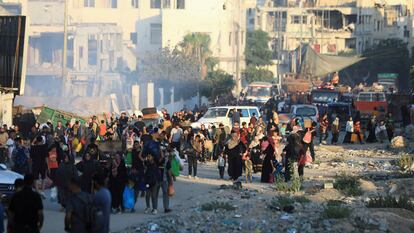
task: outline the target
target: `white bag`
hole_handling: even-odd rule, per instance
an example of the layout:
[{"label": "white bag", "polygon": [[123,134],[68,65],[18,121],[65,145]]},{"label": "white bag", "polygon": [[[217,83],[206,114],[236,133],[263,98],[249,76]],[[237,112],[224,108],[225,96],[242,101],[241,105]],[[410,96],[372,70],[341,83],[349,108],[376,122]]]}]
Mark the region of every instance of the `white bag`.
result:
[{"label": "white bag", "polygon": [[183,168],[184,167],[184,163],[181,159],[179,155],[179,152],[175,149],[174,148],[174,152],[173,152],[175,156],[175,159],[180,163],[180,167]]},{"label": "white bag", "polygon": [[53,203],[54,202],[57,200],[57,187],[53,187],[52,189],[51,187],[50,198]]}]

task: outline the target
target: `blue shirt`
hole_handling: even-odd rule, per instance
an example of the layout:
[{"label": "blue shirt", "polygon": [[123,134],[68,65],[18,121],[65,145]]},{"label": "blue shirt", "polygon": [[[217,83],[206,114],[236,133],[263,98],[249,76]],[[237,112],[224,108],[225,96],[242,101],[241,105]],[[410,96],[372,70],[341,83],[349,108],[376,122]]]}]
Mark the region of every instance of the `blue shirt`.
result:
[{"label": "blue shirt", "polygon": [[99,207],[102,212],[105,219],[104,223],[105,223],[104,227],[102,227],[101,231],[93,233],[109,233],[109,226],[111,210],[111,196],[110,191],[106,188],[101,188],[100,190],[96,192],[93,198],[93,203],[98,207]]}]

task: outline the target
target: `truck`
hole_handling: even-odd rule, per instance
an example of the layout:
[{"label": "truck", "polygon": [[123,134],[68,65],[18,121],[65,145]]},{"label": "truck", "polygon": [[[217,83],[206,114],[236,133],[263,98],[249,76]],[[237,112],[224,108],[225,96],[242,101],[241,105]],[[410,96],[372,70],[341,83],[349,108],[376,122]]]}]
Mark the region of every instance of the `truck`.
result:
[{"label": "truck", "polygon": [[273,84],[269,82],[251,82],[247,87],[244,92],[244,101],[246,102],[250,102],[256,104],[264,104],[271,98],[275,96],[279,96],[280,94],[280,86],[277,84]]},{"label": "truck", "polygon": [[379,119],[384,119],[386,114],[388,111],[388,104],[385,93],[383,92],[360,92],[357,96],[356,100],[354,101],[355,111],[359,112],[361,117],[361,121],[363,124],[368,120],[374,115]]},{"label": "truck", "polygon": [[40,113],[37,117],[36,119],[38,123],[43,124],[49,122],[50,122],[55,126],[56,126],[58,121],[61,121],[64,126],[67,122],[71,122],[73,123],[78,120],[82,123],[80,124],[84,124],[86,123],[86,119],[82,117],[75,114],[56,109],[45,106],[40,107]]}]

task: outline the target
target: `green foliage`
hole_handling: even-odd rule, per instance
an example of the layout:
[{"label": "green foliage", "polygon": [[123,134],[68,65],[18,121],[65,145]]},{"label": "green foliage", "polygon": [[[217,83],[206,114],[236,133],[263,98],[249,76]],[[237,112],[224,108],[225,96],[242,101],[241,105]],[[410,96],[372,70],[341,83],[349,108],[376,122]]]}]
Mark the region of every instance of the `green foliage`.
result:
[{"label": "green foliage", "polygon": [[294,197],[293,197],[295,201],[295,202],[303,204],[310,203],[311,201],[307,198],[304,196],[296,196]]},{"label": "green foliage", "polygon": [[402,195],[398,198],[388,195],[384,197],[382,196],[375,197],[370,199],[366,205],[369,208],[400,208],[409,210],[414,211],[414,204],[411,202],[409,197],[405,195]]},{"label": "green foliage", "polygon": [[363,194],[363,193],[360,187],[360,182],[358,177],[350,176],[348,176],[344,174],[341,175],[336,177],[335,183],[334,184],[334,188],[341,191],[346,195],[351,196],[359,196]]},{"label": "green foliage", "polygon": [[201,95],[204,96],[209,97],[213,97],[213,98],[221,94],[227,93],[231,91],[235,85],[235,80],[234,82],[233,76],[228,74],[222,70],[215,70],[217,71],[212,71],[207,73],[206,79],[201,82],[200,85]]},{"label": "green foliage", "polygon": [[219,63],[219,59],[215,57],[208,57],[205,62],[205,63],[207,67],[207,71],[210,72],[215,71],[217,66]]},{"label": "green foliage", "polygon": [[255,30],[255,31],[247,33],[246,47],[245,50],[246,61],[247,65],[258,66],[264,66],[272,64],[272,52],[269,48],[269,43],[271,39],[268,34],[268,33],[261,30]]},{"label": "green foliage", "polygon": [[182,49],[184,53],[195,58],[200,59],[207,59],[208,56],[210,56],[211,52],[209,48],[211,42],[211,38],[208,34],[196,32],[197,33],[191,33],[184,36],[183,40],[179,45]]},{"label": "green foliage", "polygon": [[330,206],[328,205],[324,210],[322,214],[322,215],[324,218],[333,219],[337,219],[348,218],[350,215],[352,211],[349,208],[340,206]]},{"label": "green foliage", "polygon": [[[301,188],[301,181],[300,177],[295,176],[295,174],[292,178],[292,181],[288,182],[286,182],[284,181],[282,176],[280,174],[276,179],[274,186],[277,191],[286,192],[291,192],[296,193],[294,192],[299,192]],[[293,172],[292,174],[294,174]]]},{"label": "green foliage", "polygon": [[229,203],[225,202],[222,202],[214,201],[212,202],[206,203],[201,206],[201,210],[204,211],[211,211],[215,210],[222,209],[226,211],[232,211],[236,209],[234,206]]},{"label": "green foliage", "polygon": [[397,160],[397,164],[402,170],[406,170],[410,168],[413,165],[414,161],[414,156],[410,155],[401,155],[401,157]]},{"label": "green foliage", "polygon": [[264,68],[260,68],[253,66],[250,65],[246,67],[246,68],[243,72],[244,77],[248,83],[254,82],[257,81],[271,82],[274,80],[274,76],[272,72]]}]

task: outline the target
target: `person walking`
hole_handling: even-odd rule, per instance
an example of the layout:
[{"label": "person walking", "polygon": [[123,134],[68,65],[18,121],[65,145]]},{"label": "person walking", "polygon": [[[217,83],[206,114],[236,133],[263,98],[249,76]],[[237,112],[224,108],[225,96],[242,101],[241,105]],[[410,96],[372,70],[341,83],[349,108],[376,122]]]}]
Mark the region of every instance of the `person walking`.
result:
[{"label": "person walking", "polygon": [[159,167],[160,171],[160,178],[159,180],[160,184],[157,189],[157,198],[160,188],[162,191],[163,203],[164,213],[168,213],[172,211],[169,207],[169,195],[168,191],[170,185],[173,185],[173,178],[171,172],[171,161],[173,158],[174,154],[173,153],[173,149],[175,149],[171,146],[168,146],[166,152],[162,157]]},{"label": "person walking", "polygon": [[344,144],[351,143],[351,139],[352,135],[354,132],[354,125],[352,117],[349,117],[349,118],[346,124],[346,134],[343,141]]},{"label": "person walking", "polygon": [[93,192],[92,185],[92,179],[95,174],[98,173],[99,169],[99,162],[93,159],[89,153],[85,153],[83,160],[76,165],[77,169],[83,174],[80,177],[81,187],[82,191],[86,193],[91,193]]},{"label": "person walking", "polygon": [[47,162],[48,154],[47,145],[43,142],[43,138],[39,135],[32,143],[30,151],[30,155],[32,163],[32,173],[34,177],[35,181],[36,184],[40,176],[40,190],[38,189],[38,185],[36,185],[36,186],[36,190],[39,190],[39,192],[44,199],[45,197],[44,191],[45,185],[46,174],[47,168]]},{"label": "person walking", "polygon": [[230,141],[226,144],[224,152],[227,155],[228,159],[228,174],[231,179],[231,180],[236,181],[242,174],[242,156],[246,149],[246,148],[243,143],[239,141],[239,136],[237,133],[233,133],[232,132]]},{"label": "person walking", "polygon": [[98,173],[93,176],[93,188],[95,193],[94,194],[92,198],[93,205],[102,213],[102,220],[100,224],[97,224],[97,229],[94,229],[93,233],[109,233],[110,225],[111,203],[111,196],[110,192],[105,186],[105,178],[102,174]]},{"label": "person walking", "polygon": [[354,132],[356,135],[356,137],[360,144],[364,144],[363,142],[363,138],[361,134],[361,124],[360,119],[356,118],[354,122]]},{"label": "person walking", "polygon": [[13,171],[14,171],[22,175],[25,175],[30,173],[29,159],[29,151],[23,144],[23,140],[20,136],[15,139],[15,147],[13,150],[12,155],[12,159],[14,163],[14,166]]},{"label": "person walking", "polygon": [[188,175],[190,179],[193,176],[196,180],[197,178],[197,168],[198,158],[200,158],[202,153],[202,144],[200,135],[196,135],[195,137],[191,142],[192,150],[188,155]]},{"label": "person walking", "polygon": [[[157,209],[158,205],[158,198],[157,194],[159,183],[160,171],[153,155],[149,153],[146,157],[145,165],[146,165],[145,177],[144,177],[146,189],[145,194],[146,206],[145,213],[150,213],[154,215],[158,213]],[[151,205],[152,203],[152,207],[151,209]]]},{"label": "person walking", "polygon": [[55,178],[58,191],[58,197],[59,205],[60,203],[62,212],[65,207],[66,209],[67,202],[69,199],[71,192],[69,187],[71,179],[73,178],[77,178],[78,176],[78,172],[75,166],[70,160],[68,155],[65,155],[65,159],[63,163],[60,164],[56,172],[56,178]]},{"label": "person walking", "polygon": [[89,194],[81,190],[81,180],[77,177],[72,177],[69,183],[69,188],[71,192],[71,195],[68,200],[66,205],[65,224],[65,231],[72,233],[88,233],[92,232],[91,226],[89,225],[88,218],[88,206],[91,202],[91,198]]},{"label": "person walking", "polygon": [[320,144],[325,143],[328,137],[328,126],[329,124],[328,115],[325,113],[320,120],[319,135],[319,142]]},{"label": "person walking", "polygon": [[43,204],[40,195],[34,191],[34,179],[31,174],[27,174],[24,178],[24,186],[22,190],[15,193],[12,197],[9,205],[8,210],[12,223],[12,233],[40,233],[43,223],[44,218],[43,211]]},{"label": "person walking", "polygon": [[127,171],[124,160],[121,158],[120,154],[116,153],[112,157],[110,168],[109,178],[108,183],[109,189],[111,193],[112,199],[112,209],[113,213],[117,213],[122,212],[123,191],[127,182]]},{"label": "person walking", "polygon": [[218,166],[220,179],[224,179],[224,175],[226,163],[226,161],[224,153],[222,152],[219,156],[217,160],[217,164]]},{"label": "person walking", "polygon": [[181,140],[183,135],[183,131],[182,128],[180,128],[179,124],[175,123],[174,127],[171,131],[170,137],[169,140],[172,145],[173,145],[176,150],[180,152]]},{"label": "person walking", "polygon": [[333,122],[331,128],[332,137],[331,144],[334,145],[338,143],[339,134],[340,130],[340,124],[339,119],[340,118],[336,117]]}]

